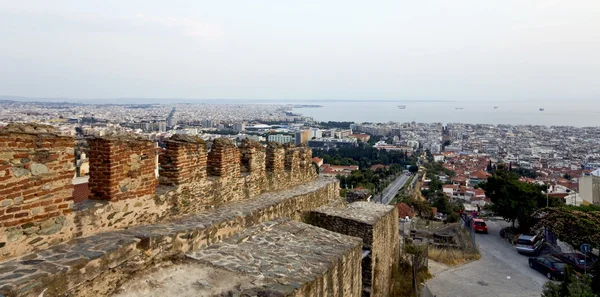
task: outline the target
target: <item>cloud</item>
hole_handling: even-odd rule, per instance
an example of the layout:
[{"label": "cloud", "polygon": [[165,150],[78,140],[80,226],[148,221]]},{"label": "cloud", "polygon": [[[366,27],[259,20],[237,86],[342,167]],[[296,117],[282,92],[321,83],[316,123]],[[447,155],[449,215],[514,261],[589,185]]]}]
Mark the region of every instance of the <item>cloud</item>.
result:
[{"label": "cloud", "polygon": [[23,5],[18,4],[12,5],[7,5],[0,2],[0,13],[7,13],[11,15],[20,15],[35,18],[44,18],[59,21],[63,21],[74,22],[83,25],[80,29],[87,26],[92,26],[92,28],[117,28],[125,31],[137,28],[147,29],[153,33],[174,34],[190,37],[199,38],[214,38],[223,36],[224,32],[219,25],[184,17],[164,16],[151,16],[142,14],[119,16],[85,13],[55,9],[52,7],[43,7]]},{"label": "cloud", "polygon": [[184,35],[190,37],[219,37],[224,35],[224,33],[218,25],[199,21],[183,17],[165,17],[147,16],[142,14],[138,14],[134,17],[126,17],[125,19],[131,21],[133,25],[147,27],[151,28],[155,26],[159,26],[166,29],[182,33]]}]

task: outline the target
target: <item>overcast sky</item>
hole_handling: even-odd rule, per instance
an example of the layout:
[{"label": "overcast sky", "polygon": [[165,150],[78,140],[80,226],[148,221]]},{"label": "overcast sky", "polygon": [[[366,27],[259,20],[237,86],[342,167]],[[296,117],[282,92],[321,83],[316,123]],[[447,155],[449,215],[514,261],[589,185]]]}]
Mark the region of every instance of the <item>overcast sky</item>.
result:
[{"label": "overcast sky", "polygon": [[600,0],[501,0],[493,1],[471,0],[393,0],[387,1],[321,0],[157,1],[153,0],[53,1],[0,0],[0,94],[35,97],[108,98],[120,97],[266,99],[505,100],[600,100]]}]

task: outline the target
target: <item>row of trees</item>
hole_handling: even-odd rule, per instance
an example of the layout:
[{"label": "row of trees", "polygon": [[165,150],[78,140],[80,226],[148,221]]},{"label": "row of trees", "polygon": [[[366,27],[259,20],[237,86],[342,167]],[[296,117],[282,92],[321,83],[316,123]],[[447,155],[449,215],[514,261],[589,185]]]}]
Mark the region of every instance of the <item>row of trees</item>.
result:
[{"label": "row of trees", "polygon": [[375,191],[382,190],[385,185],[387,185],[387,180],[392,177],[393,177],[402,172],[402,168],[398,165],[395,164],[386,169],[379,169],[375,171],[368,169],[364,169],[353,171],[351,175],[347,176],[338,175],[338,179],[340,180],[340,186],[344,188],[351,188],[364,187]]},{"label": "row of trees", "polygon": [[382,150],[368,146],[363,145],[356,148],[342,148],[327,150],[313,150],[313,156],[322,158],[324,163],[335,165],[341,165],[345,166],[352,165],[357,165],[361,168],[368,168],[373,165],[379,164],[390,165],[394,164],[403,166],[410,165],[416,165],[417,157],[408,157],[403,151],[392,151]]}]

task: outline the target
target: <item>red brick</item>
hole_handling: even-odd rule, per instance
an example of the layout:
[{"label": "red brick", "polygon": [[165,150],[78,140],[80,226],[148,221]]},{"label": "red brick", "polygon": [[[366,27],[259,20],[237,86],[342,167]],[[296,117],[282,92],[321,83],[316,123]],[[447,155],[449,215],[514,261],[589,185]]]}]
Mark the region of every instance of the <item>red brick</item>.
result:
[{"label": "red brick", "polygon": [[6,208],[6,213],[13,213],[21,210],[21,207],[11,207],[7,209]]},{"label": "red brick", "polygon": [[23,212],[21,213],[15,214],[15,218],[21,218],[29,216],[29,213],[27,212]]},{"label": "red brick", "polygon": [[50,212],[54,211],[58,209],[57,205],[51,205],[53,206],[45,207],[44,210],[46,212]]}]

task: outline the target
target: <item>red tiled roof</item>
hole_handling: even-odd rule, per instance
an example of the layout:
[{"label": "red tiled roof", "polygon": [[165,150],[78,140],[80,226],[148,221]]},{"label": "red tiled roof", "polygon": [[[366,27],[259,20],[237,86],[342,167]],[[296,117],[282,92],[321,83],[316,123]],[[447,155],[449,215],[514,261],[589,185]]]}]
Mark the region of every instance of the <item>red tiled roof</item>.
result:
[{"label": "red tiled roof", "polygon": [[485,172],[481,171],[477,171],[470,174],[470,178],[485,179],[489,178],[488,177],[488,174]]},{"label": "red tiled roof", "polygon": [[404,218],[407,216],[410,218],[414,217],[414,212],[410,206],[409,206],[405,203],[402,202],[395,205],[398,211],[398,215],[400,218]]}]

